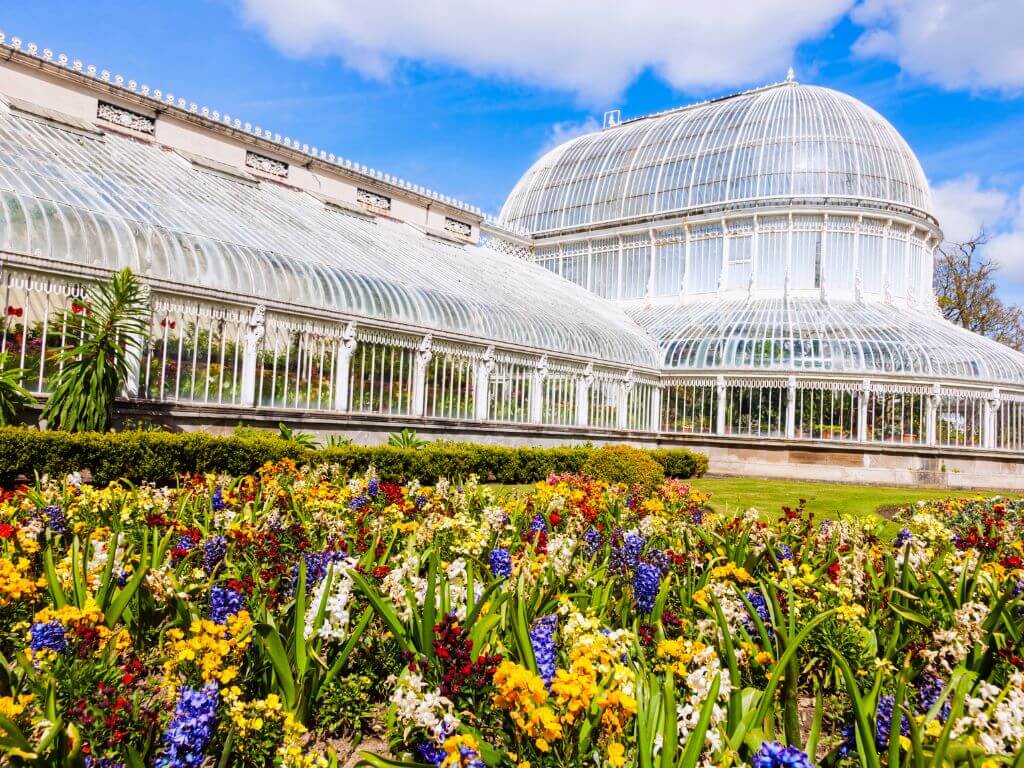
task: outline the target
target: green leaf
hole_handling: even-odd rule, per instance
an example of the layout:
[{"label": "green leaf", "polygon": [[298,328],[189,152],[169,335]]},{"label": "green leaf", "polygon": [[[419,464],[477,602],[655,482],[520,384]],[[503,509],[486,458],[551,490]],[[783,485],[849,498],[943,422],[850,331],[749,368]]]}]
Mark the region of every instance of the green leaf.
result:
[{"label": "green leaf", "polygon": [[296,705],[296,686],[291,666],[278,630],[270,624],[260,624],[256,625],[256,630],[268,654],[276,676],[286,707],[290,710],[294,710]]},{"label": "green leaf", "polygon": [[119,590],[103,616],[108,627],[112,628],[119,622],[126,611],[132,598],[140,587],[148,570],[147,555],[144,540],[144,547],[138,568],[123,589]]}]

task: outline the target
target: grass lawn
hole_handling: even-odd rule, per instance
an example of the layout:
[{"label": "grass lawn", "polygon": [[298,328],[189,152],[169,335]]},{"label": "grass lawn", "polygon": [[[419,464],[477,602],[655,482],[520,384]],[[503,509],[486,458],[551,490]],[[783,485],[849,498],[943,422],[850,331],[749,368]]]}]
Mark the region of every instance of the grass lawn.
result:
[{"label": "grass lawn", "polygon": [[999,491],[979,491],[858,485],[742,477],[706,477],[692,481],[694,486],[711,496],[711,506],[717,510],[724,511],[754,507],[766,515],[777,516],[783,506],[795,507],[801,498],[806,500],[806,508],[820,518],[832,518],[841,514],[860,516],[876,514],[880,508],[888,508],[908,505],[920,500],[979,495],[993,496]]},{"label": "grass lawn", "polygon": [[[875,516],[881,507],[884,517],[887,509],[909,505],[919,500],[923,500],[980,495],[991,496],[1001,492],[996,490],[979,491],[975,490],[933,489],[786,480],[745,477],[706,477],[691,481],[696,488],[710,495],[710,505],[718,511],[724,512],[756,508],[766,517],[776,518],[784,506],[796,507],[802,498],[806,501],[805,508],[820,519],[842,516]],[[493,487],[503,493],[529,494],[531,486],[497,486]],[[1021,495],[1016,493],[1006,493],[1012,496]]]}]

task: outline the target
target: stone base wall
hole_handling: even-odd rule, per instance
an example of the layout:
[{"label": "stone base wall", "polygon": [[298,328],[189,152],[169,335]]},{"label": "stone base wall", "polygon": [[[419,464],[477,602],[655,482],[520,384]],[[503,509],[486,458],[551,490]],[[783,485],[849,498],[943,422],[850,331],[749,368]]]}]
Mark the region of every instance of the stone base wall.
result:
[{"label": "stone base wall", "polygon": [[215,434],[231,434],[239,424],[274,430],[279,423],[326,438],[332,435],[347,438],[358,444],[375,445],[386,443],[389,435],[408,427],[426,439],[448,439],[513,446],[550,446],[587,443],[602,444],[625,443],[645,448],[686,447],[709,455],[711,474],[870,484],[959,489],[998,489],[1008,491],[1024,491],[1024,456],[1001,451],[772,439],[756,439],[728,436],[661,434],[541,425],[479,423],[387,416],[245,409],[233,406],[213,407],[170,406],[127,403],[120,410],[120,418],[142,419],[162,424],[175,431],[205,431]]}]

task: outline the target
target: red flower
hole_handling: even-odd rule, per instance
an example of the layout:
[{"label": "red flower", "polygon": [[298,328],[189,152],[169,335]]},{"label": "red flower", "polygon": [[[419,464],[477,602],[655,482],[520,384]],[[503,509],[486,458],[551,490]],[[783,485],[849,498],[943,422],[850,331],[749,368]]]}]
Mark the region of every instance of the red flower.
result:
[{"label": "red flower", "polygon": [[16,533],[17,529],[13,526],[4,522],[3,524],[0,524],[0,539],[13,539]]},{"label": "red flower", "polygon": [[6,311],[8,316],[21,317],[23,316],[23,311],[24,311],[22,307],[17,307],[9,305]]}]

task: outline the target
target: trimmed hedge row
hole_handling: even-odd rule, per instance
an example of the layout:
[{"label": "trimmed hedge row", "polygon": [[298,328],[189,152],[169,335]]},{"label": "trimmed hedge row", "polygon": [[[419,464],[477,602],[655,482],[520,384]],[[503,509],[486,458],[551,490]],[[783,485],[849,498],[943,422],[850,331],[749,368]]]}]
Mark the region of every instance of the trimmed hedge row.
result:
[{"label": "trimmed hedge row", "polygon": [[[31,479],[37,474],[57,477],[88,468],[94,483],[103,484],[122,478],[132,482],[173,483],[177,474],[185,472],[224,472],[238,476],[253,472],[266,462],[289,458],[301,463],[335,463],[351,474],[361,473],[373,464],[382,480],[434,482],[439,476],[455,478],[476,474],[484,481],[511,484],[529,483],[544,479],[552,472],[578,472],[596,449],[587,447],[517,448],[461,443],[430,444],[418,450],[391,447],[346,446],[313,450],[273,436],[218,437],[203,433],[166,433],[152,432],[84,433],[46,432],[14,427],[0,428],[0,483],[8,485],[21,476]],[[649,452],[664,467],[666,476],[684,478],[699,476],[707,470],[707,457],[684,449],[660,449]]]}]

